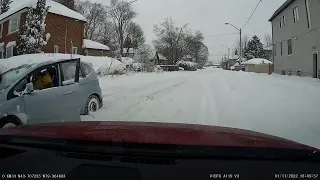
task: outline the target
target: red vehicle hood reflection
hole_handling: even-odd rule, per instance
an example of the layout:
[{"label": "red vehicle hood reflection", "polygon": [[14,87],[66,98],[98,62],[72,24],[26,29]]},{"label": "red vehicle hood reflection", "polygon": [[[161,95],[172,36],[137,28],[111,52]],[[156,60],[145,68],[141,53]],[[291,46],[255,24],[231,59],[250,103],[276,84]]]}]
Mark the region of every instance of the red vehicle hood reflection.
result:
[{"label": "red vehicle hood reflection", "polygon": [[244,147],[256,147],[279,148],[301,149],[308,150],[315,150],[317,149],[281,138],[265,134],[244,130],[231,128],[212,126],[177,124],[130,122],[75,122],[73,123],[62,123],[44,124],[21,126],[13,128],[0,130],[0,135],[18,136],[37,137],[47,138],[68,139],[98,141],[120,142],[133,143],[167,144],[188,145],[221,146]]}]

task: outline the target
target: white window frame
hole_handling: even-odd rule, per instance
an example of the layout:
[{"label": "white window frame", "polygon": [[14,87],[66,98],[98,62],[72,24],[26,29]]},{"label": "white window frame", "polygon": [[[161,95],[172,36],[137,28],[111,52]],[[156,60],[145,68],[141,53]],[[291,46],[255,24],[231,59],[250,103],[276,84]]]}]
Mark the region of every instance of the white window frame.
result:
[{"label": "white window frame", "polygon": [[[292,39],[291,39],[287,40],[288,53],[288,57],[289,56],[293,54],[293,46]],[[291,53],[289,55],[289,50],[291,49]],[[290,46],[291,48],[289,48],[289,42],[290,40]]]},{"label": "white window frame", "polygon": [[59,47],[60,46],[56,45],[54,47],[54,53],[59,53]]},{"label": "white window frame", "polygon": [[[9,21],[8,35],[18,32],[20,28],[20,14],[16,16],[13,16]],[[12,31],[12,21],[16,19],[17,21],[17,29],[14,31]]]},{"label": "white window frame", "polygon": [[294,23],[298,22],[299,20],[299,13],[298,6],[295,6],[293,9],[293,15]]},{"label": "white window frame", "polygon": [[308,27],[310,30],[312,27],[312,25],[310,11],[309,0],[305,0],[306,10],[307,15]]},{"label": "white window frame", "polygon": [[[78,47],[72,47],[72,52],[70,53],[77,55],[78,53]],[[75,54],[74,52],[75,49]]]},{"label": "white window frame", "polygon": [[1,51],[0,55],[0,59],[3,59],[4,58],[3,54],[4,56],[4,44],[3,42],[0,46],[0,53]]},{"label": "white window frame", "polygon": [[[15,47],[15,45],[11,45],[11,46],[6,47],[6,58],[9,58],[14,56],[14,47]],[[9,50],[11,51],[12,56],[8,57],[8,52],[9,52]],[[10,48],[10,49],[9,49]]]}]

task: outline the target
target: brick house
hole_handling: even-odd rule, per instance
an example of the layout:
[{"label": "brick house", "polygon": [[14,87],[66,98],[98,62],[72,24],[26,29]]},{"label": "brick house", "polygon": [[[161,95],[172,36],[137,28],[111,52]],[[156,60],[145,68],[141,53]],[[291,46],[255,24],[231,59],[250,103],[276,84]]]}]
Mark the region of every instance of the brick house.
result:
[{"label": "brick house", "polygon": [[110,48],[107,46],[102,44],[88,39],[84,39],[83,42],[84,55],[89,56],[111,56]]},{"label": "brick house", "polygon": [[[47,0],[47,6],[50,6],[49,12],[46,18],[46,33],[50,33],[51,37],[47,45],[43,46],[43,52],[48,53],[64,53],[83,54],[84,31],[84,27],[86,22],[86,18],[82,15],[60,4],[50,0]],[[0,58],[8,58],[12,56],[16,55],[15,47],[19,32],[24,24],[28,8],[32,7],[35,8],[36,6],[37,0],[14,0],[11,5],[9,11],[0,15]]]}]

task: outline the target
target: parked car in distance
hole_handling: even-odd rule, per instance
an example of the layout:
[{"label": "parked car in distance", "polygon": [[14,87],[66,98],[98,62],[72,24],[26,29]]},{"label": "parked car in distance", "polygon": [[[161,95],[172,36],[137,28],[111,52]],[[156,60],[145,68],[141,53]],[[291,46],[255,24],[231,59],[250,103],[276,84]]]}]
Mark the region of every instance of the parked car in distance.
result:
[{"label": "parked car in distance", "polygon": [[[65,60],[49,61],[39,63],[29,64],[25,64],[7,71],[2,74],[2,82],[0,82],[0,128],[6,128],[21,125],[56,122],[75,121],[80,121],[80,114],[88,114],[97,110],[102,107],[102,99],[101,90],[97,76],[90,64],[84,62],[80,62],[80,59],[69,59]],[[50,85],[44,86],[46,79],[50,79]]]}]

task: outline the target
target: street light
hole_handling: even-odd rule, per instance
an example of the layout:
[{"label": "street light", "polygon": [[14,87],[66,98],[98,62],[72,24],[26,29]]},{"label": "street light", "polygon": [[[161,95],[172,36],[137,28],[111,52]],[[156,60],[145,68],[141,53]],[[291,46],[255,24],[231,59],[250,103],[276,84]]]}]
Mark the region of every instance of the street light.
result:
[{"label": "street light", "polygon": [[240,56],[240,57],[242,61],[242,29],[241,28],[237,28],[237,27],[230,23],[227,23],[226,21],[225,25],[230,25],[239,31],[240,35],[240,54],[239,52]]}]

